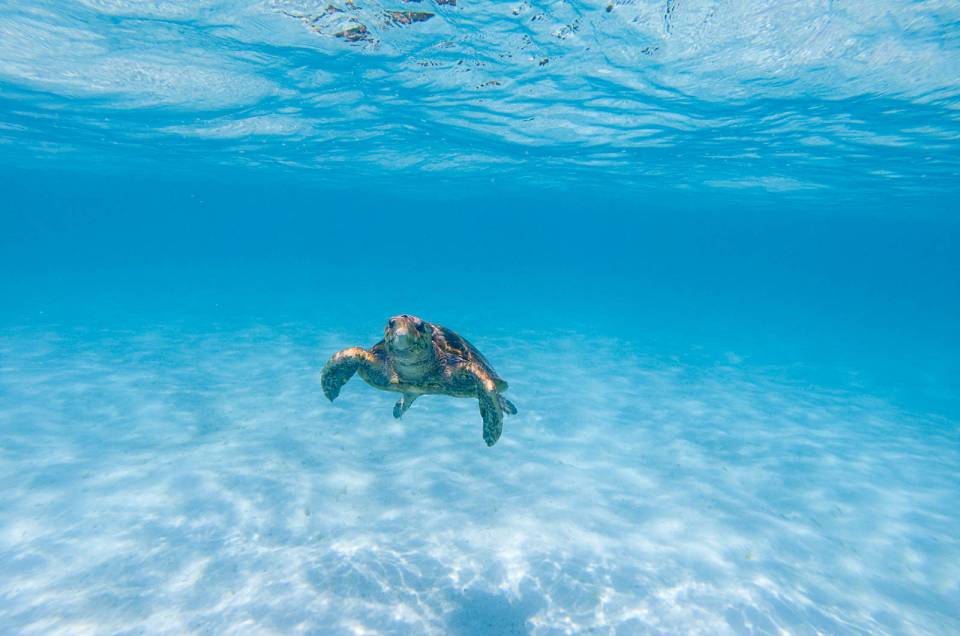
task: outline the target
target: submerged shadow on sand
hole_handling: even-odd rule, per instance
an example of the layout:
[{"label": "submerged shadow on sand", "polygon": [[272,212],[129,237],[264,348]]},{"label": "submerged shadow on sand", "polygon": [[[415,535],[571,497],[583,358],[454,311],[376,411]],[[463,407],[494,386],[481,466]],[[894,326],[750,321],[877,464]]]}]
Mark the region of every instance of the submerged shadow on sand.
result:
[{"label": "submerged shadow on sand", "polygon": [[505,636],[525,636],[531,633],[529,621],[543,605],[532,601],[515,602],[502,595],[494,595],[479,591],[471,591],[464,594],[457,609],[451,614],[446,624],[452,636],[487,636],[494,634]]}]

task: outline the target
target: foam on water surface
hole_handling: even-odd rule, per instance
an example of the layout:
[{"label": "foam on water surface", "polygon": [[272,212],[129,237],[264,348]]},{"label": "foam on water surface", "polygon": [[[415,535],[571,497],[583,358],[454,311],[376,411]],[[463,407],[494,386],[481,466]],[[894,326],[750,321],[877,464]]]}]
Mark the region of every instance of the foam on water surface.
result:
[{"label": "foam on water surface", "polygon": [[502,440],[490,450],[483,445],[477,404],[467,400],[424,397],[398,422],[391,417],[393,398],[353,380],[334,404],[327,403],[317,387],[322,357],[361,336],[291,324],[239,329],[110,331],[7,329],[0,339],[0,561],[0,624],[8,634],[132,633],[533,634],[581,633],[944,634],[960,630],[960,542],[958,428],[948,420],[907,414],[880,400],[782,381],[773,373],[748,372],[736,364],[690,365],[640,354],[623,342],[563,333],[481,339],[478,343],[508,380],[520,414],[507,420]]}]

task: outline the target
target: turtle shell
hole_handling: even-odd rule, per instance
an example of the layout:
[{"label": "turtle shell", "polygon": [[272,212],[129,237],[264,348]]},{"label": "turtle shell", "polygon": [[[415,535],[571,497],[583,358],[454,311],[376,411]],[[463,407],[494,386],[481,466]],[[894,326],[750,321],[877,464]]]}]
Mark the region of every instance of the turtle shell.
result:
[{"label": "turtle shell", "polygon": [[477,348],[464,338],[446,327],[430,323],[433,330],[433,339],[439,351],[446,355],[477,364],[481,368],[490,375],[496,386],[498,391],[505,391],[508,387],[507,382],[500,378],[487,359],[481,354]]}]

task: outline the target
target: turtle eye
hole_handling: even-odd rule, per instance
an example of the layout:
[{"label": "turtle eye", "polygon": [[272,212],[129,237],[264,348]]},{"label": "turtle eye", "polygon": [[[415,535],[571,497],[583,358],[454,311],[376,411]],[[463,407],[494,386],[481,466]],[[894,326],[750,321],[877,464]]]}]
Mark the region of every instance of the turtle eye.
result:
[{"label": "turtle eye", "polygon": [[424,333],[425,329],[425,327],[423,323],[418,323],[417,325],[417,329],[420,333]]},{"label": "turtle eye", "polygon": [[394,327],[396,322],[394,319],[390,319],[388,325],[389,323],[389,327],[393,328]]}]

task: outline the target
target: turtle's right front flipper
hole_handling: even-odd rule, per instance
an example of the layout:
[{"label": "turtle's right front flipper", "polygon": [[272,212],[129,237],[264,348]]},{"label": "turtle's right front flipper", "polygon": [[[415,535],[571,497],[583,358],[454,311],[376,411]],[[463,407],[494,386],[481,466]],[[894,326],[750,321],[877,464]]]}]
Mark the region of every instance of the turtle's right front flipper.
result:
[{"label": "turtle's right front flipper", "polygon": [[380,362],[378,358],[368,351],[359,347],[352,347],[336,353],[326,364],[321,373],[321,384],[325,396],[332,401],[337,397],[344,384],[361,368],[367,368],[372,371],[379,370]]}]

